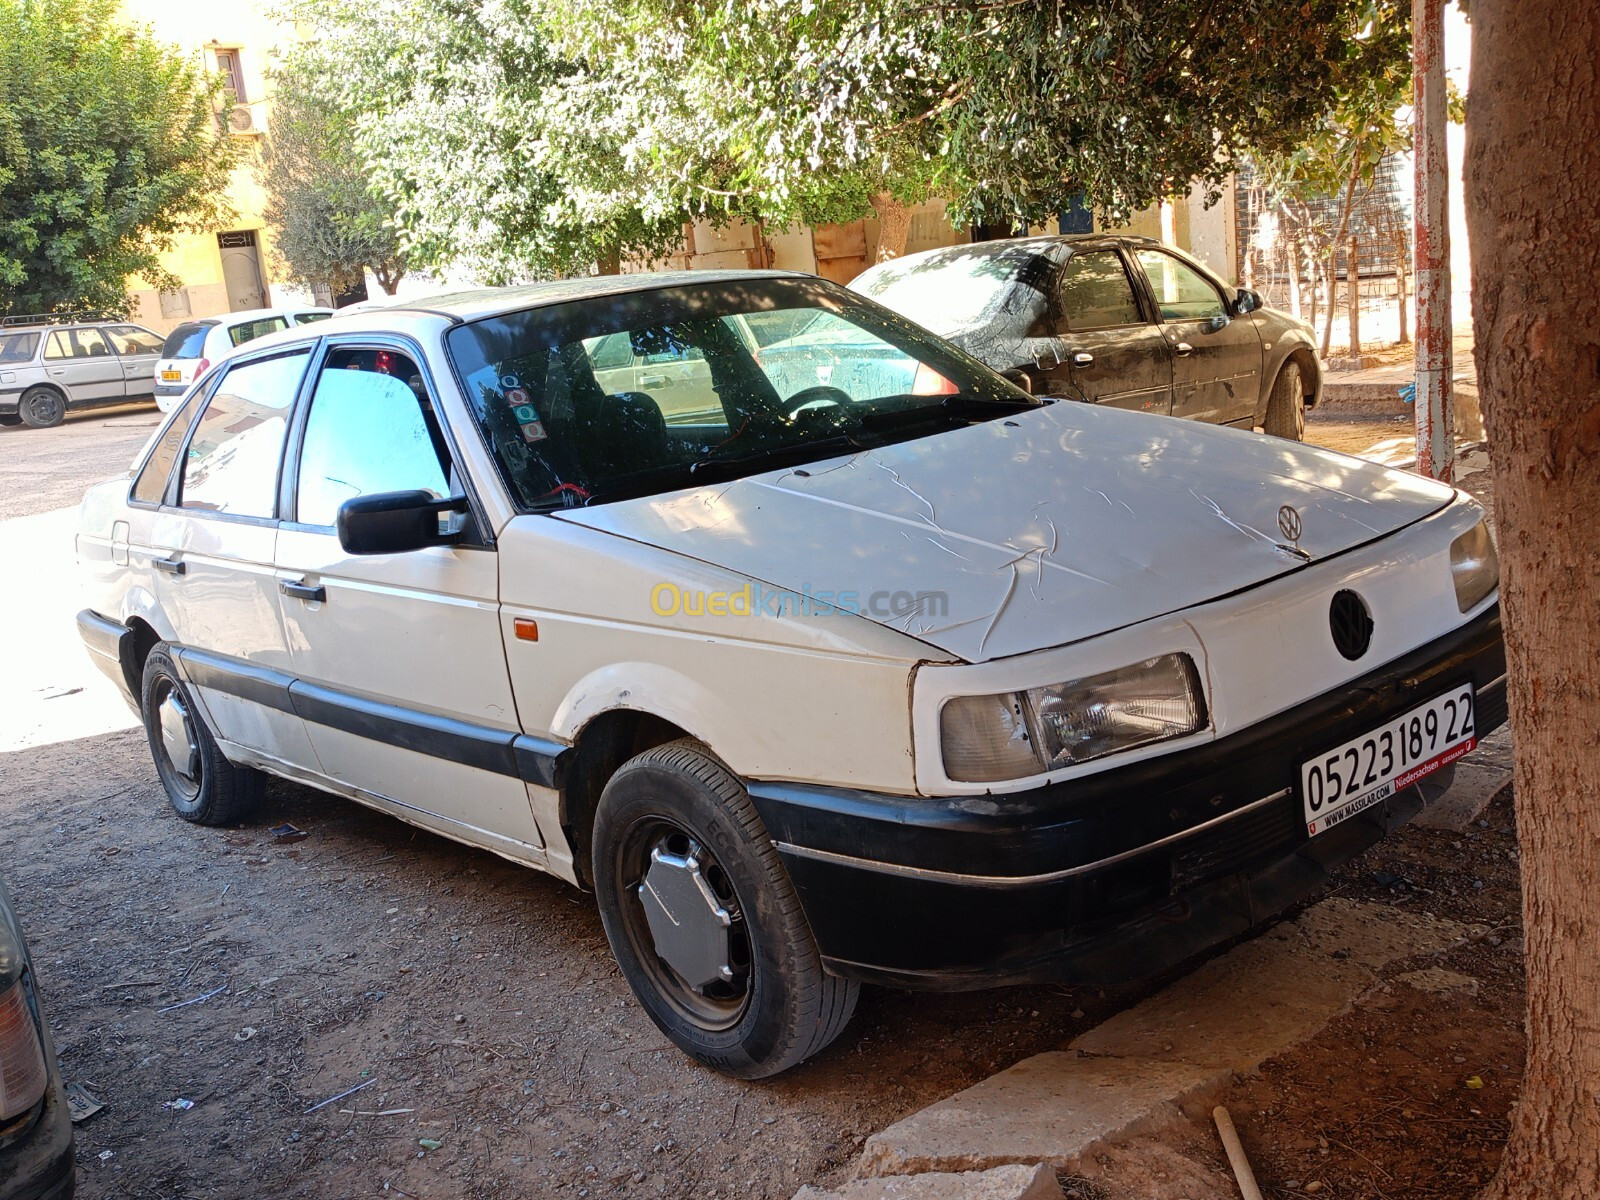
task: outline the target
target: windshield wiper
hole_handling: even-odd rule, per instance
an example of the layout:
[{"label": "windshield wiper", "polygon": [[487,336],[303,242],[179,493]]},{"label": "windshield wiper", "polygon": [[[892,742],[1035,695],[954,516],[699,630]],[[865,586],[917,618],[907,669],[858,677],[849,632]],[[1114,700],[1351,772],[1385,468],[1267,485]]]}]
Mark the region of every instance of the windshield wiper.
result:
[{"label": "windshield wiper", "polygon": [[945,396],[932,403],[901,409],[868,413],[861,416],[858,423],[865,429],[874,430],[891,429],[933,421],[947,420],[957,422],[964,422],[974,417],[988,418],[1002,412],[1011,412],[1039,406],[1036,401],[1019,399],[988,397],[972,393],[964,392]]},{"label": "windshield wiper", "polygon": [[860,451],[870,448],[849,434],[837,434],[824,438],[749,452],[736,456],[707,458],[692,463],[689,468],[690,475],[695,478],[712,475],[726,469],[736,472],[760,462],[775,467],[802,463],[830,456],[830,452],[850,450]]}]

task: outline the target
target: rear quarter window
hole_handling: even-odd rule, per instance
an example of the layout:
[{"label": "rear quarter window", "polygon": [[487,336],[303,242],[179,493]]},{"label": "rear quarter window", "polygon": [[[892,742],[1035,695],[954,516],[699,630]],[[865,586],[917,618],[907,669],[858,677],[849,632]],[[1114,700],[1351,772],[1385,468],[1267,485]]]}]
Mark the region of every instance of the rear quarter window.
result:
[{"label": "rear quarter window", "polygon": [[287,319],[282,316],[274,316],[251,321],[230,327],[227,332],[232,345],[236,347],[271,333],[283,330],[288,327]]},{"label": "rear quarter window", "polygon": [[212,323],[201,323],[189,322],[177,326],[167,337],[162,349],[162,357],[169,359],[203,358],[205,336]]},{"label": "rear quarter window", "polygon": [[0,336],[0,364],[24,364],[32,361],[38,345],[39,335],[36,331],[26,333],[16,333]]}]

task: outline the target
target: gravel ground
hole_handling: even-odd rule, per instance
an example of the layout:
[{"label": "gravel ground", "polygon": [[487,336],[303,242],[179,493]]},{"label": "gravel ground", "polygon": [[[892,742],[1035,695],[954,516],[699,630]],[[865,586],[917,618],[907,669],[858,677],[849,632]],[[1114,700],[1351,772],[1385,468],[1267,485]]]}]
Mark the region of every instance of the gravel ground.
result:
[{"label": "gravel ground", "polygon": [[[3,867],[31,940],[66,1079],[86,1085],[107,1107],[78,1128],[81,1197],[488,1197],[544,1195],[789,1197],[804,1182],[837,1182],[867,1134],[1028,1055],[1057,1048],[1165,980],[1108,992],[1041,987],[945,997],[866,988],[856,1020],[833,1048],[801,1068],[761,1085],[730,1081],[696,1066],[671,1047],[636,1006],[611,960],[591,899],[569,886],[309,789],[274,783],[262,821],[236,830],[188,827],[169,811],[139,729],[126,729],[0,753],[0,805],[10,836]],[[0,429],[0,524],[74,504],[88,482],[121,472],[156,424],[147,409],[74,418],[55,430]],[[26,629],[36,597],[11,596],[6,626]],[[1375,431],[1370,422],[1342,422],[1343,450]],[[284,842],[269,830],[288,821],[307,836]],[[1335,431],[1313,422],[1314,441]]]}]

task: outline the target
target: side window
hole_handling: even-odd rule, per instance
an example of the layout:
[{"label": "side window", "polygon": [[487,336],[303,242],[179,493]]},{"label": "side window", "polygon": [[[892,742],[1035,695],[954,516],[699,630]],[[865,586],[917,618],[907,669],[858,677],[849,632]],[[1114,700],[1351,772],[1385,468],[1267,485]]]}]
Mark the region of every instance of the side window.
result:
[{"label": "side window", "polygon": [[255,339],[288,328],[288,321],[282,316],[262,318],[228,328],[228,335],[233,346],[238,346]]},{"label": "side window", "polygon": [[48,360],[55,360],[110,356],[113,352],[97,329],[68,329],[52,331],[47,342],[44,357]]},{"label": "side window", "polygon": [[135,326],[126,325],[109,327],[104,331],[119,354],[130,356],[153,354],[159,352],[163,345],[162,339],[150,332]]},{"label": "side window", "polygon": [[425,490],[441,498],[450,494],[443,437],[417,367],[407,356],[384,350],[335,350],[319,375],[306,423],[298,473],[295,517],[299,523],[332,528],[341,503],[359,495],[404,490]]},{"label": "side window", "polygon": [[596,338],[585,339],[583,344],[589,356],[592,368],[597,371],[618,369],[633,366],[633,354],[627,332],[619,332]]},{"label": "side window", "polygon": [[1136,254],[1148,277],[1164,321],[1207,319],[1227,313],[1221,295],[1212,284],[1186,264],[1171,255],[1152,249],[1139,249]]},{"label": "side window", "polygon": [[190,443],[184,470],[181,500],[182,507],[257,517],[273,516],[286,419],[307,363],[308,353],[304,351],[235,366],[226,374],[201,415]]},{"label": "side window", "polygon": [[202,389],[196,389],[191,393],[165,427],[133,485],[131,499],[137,503],[160,504],[164,498],[169,477],[198,404]]},{"label": "side window", "polygon": [[1078,332],[1142,323],[1142,318],[1129,277],[1119,254],[1112,249],[1075,253],[1063,268],[1059,292],[1062,330]]}]

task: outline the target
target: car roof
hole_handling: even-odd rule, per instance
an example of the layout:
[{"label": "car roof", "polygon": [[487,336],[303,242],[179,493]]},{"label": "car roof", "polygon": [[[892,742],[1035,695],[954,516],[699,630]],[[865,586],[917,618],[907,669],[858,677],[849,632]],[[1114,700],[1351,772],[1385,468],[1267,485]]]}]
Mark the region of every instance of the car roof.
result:
[{"label": "car roof", "polygon": [[869,272],[879,268],[960,258],[1016,256],[1044,254],[1054,247],[1090,243],[1119,242],[1142,245],[1160,245],[1160,241],[1146,236],[1121,233],[1080,233],[1072,234],[1035,235],[955,244],[909,254],[869,267]]}]

